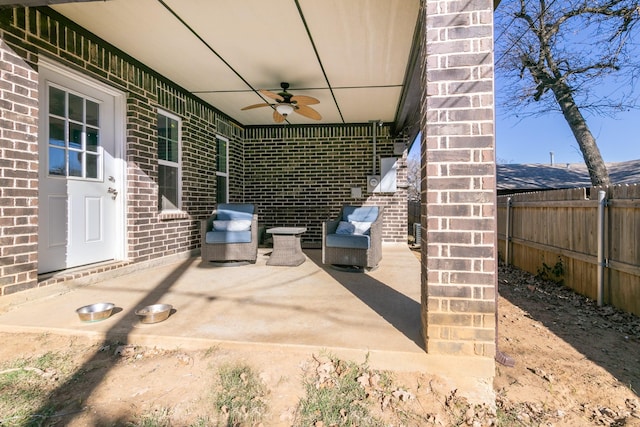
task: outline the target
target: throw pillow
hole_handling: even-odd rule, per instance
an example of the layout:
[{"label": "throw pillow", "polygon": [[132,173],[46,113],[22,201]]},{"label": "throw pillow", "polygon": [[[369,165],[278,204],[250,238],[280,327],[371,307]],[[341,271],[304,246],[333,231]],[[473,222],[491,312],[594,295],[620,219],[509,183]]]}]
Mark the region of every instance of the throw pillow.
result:
[{"label": "throw pillow", "polygon": [[251,225],[251,220],[213,220],[213,228],[217,231],[246,231],[250,229]]},{"label": "throw pillow", "polygon": [[354,225],[348,222],[342,221],[340,221],[336,230],[336,234],[354,234],[355,229]]},{"label": "throw pillow", "polygon": [[371,225],[372,223],[371,222],[355,221],[351,221],[351,223],[354,227],[354,233],[352,234],[368,235],[370,230]]}]

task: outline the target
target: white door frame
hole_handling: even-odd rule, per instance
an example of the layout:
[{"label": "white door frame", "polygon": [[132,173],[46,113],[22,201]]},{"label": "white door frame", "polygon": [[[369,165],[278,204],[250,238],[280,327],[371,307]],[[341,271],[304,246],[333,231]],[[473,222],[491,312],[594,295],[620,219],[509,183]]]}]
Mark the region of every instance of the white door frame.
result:
[{"label": "white door frame", "polygon": [[[82,84],[89,86],[113,96],[114,100],[114,109],[113,116],[114,120],[115,172],[117,182],[121,183],[121,191],[115,200],[116,217],[115,222],[116,236],[115,243],[114,260],[127,260],[126,245],[127,239],[126,220],[127,178],[125,154],[126,128],[125,122],[126,102],[125,93],[110,86],[44,57],[40,55],[38,63],[39,71],[44,68],[52,72],[77,81]],[[40,77],[39,90],[45,90],[44,81]],[[44,106],[40,106],[41,113]]]}]

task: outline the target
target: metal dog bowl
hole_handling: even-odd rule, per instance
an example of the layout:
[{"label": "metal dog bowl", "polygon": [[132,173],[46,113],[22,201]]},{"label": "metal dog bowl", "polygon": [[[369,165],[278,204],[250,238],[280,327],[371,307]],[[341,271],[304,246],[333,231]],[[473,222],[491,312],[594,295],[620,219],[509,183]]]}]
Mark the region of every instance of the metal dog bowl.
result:
[{"label": "metal dog bowl", "polygon": [[78,308],[76,311],[81,321],[88,322],[93,322],[103,320],[110,317],[111,313],[115,306],[113,303],[97,303]]},{"label": "metal dog bowl", "polygon": [[160,322],[166,320],[169,316],[173,307],[168,304],[155,304],[147,306],[135,311],[135,313],[139,318],[141,323],[155,323]]}]

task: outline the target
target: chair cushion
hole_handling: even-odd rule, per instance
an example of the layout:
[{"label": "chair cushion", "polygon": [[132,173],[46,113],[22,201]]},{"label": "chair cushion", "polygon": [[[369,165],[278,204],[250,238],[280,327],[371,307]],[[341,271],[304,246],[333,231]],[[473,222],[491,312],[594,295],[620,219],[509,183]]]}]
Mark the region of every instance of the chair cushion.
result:
[{"label": "chair cushion", "polygon": [[251,243],[251,231],[211,231],[206,233],[205,238],[205,243],[210,244],[217,244],[240,243]]},{"label": "chair cushion", "polygon": [[355,225],[345,221],[340,221],[337,227],[335,235],[336,234],[347,234],[349,235],[354,234],[355,230]]},{"label": "chair cushion", "polygon": [[250,220],[213,220],[213,227],[215,231],[243,231],[250,230],[251,225],[252,221]]},{"label": "chair cushion", "polygon": [[378,206],[364,206],[360,207],[356,206],[344,206],[343,211],[343,216],[342,220],[350,222],[356,221],[363,222],[373,222],[377,219],[379,212]]},{"label": "chair cushion", "polygon": [[234,204],[220,203],[217,207],[217,215],[216,219],[221,220],[252,220],[253,215],[254,211],[254,204]]},{"label": "chair cushion", "polygon": [[370,236],[366,235],[352,234],[353,235],[341,234],[328,234],[326,237],[326,246],[329,247],[343,248],[356,249],[369,249],[370,245]]}]

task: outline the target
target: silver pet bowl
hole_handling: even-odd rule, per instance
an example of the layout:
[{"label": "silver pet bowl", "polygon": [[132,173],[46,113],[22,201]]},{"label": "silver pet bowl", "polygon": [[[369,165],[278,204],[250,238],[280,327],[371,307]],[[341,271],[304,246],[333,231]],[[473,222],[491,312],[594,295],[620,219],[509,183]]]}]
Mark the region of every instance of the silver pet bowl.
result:
[{"label": "silver pet bowl", "polygon": [[142,308],[135,311],[135,314],[138,316],[141,323],[155,323],[160,322],[166,320],[169,316],[173,307],[168,304],[154,304]]},{"label": "silver pet bowl", "polygon": [[110,317],[115,306],[113,303],[97,303],[78,308],[76,311],[81,321],[86,322],[93,322],[103,320]]}]

